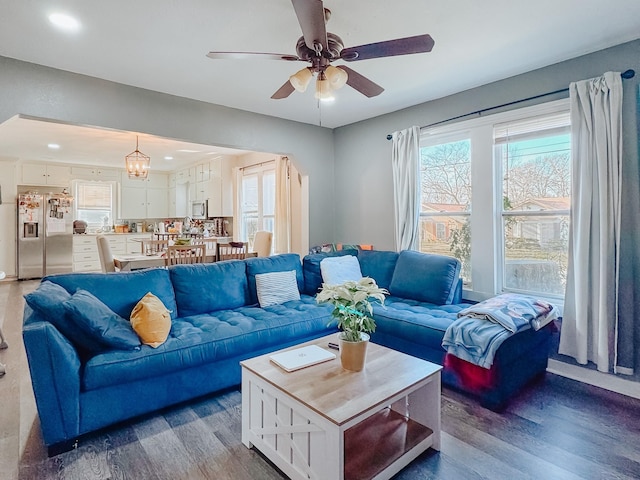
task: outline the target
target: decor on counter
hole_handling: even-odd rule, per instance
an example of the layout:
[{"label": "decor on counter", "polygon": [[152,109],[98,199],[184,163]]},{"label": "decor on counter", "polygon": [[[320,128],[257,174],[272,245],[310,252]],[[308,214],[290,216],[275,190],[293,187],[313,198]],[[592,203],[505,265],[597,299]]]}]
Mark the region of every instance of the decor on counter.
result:
[{"label": "decor on counter", "polygon": [[148,175],[148,171],[150,167],[150,157],[139,151],[138,146],[138,136],[136,136],[136,149],[125,157],[125,165],[129,178],[146,179]]},{"label": "decor on counter", "polygon": [[357,281],[349,281],[336,285],[324,283],[316,298],[317,303],[330,303],[335,307],[331,315],[336,319],[338,328],[342,330],[339,336],[340,344],[340,356],[343,368],[353,371],[362,371],[366,356],[366,346],[369,339],[368,333],[375,332],[375,322],[373,318],[373,309],[370,298],[384,306],[385,296],[389,293],[386,289],[378,287],[374,279],[366,276]]}]

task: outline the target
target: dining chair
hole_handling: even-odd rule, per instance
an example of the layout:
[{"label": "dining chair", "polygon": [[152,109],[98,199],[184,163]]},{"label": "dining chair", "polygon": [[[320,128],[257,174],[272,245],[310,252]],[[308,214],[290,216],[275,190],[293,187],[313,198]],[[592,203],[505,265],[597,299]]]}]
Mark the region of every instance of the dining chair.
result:
[{"label": "dining chair", "polygon": [[105,235],[97,235],[96,239],[97,243],[98,251],[101,267],[103,273],[112,272],[116,271],[112,253],[111,252],[108,240]]},{"label": "dining chair", "polygon": [[168,246],[165,255],[165,265],[168,266],[170,265],[185,264],[204,263],[205,259],[205,244],[194,244],[192,245],[172,245]]},{"label": "dining chair", "polygon": [[257,255],[259,257],[267,257],[271,255],[271,250],[273,235],[273,233],[268,231],[256,231],[253,244],[253,250]]},{"label": "dining chair", "polygon": [[209,237],[204,237],[202,238],[196,238],[192,239],[192,244],[203,244],[205,247],[205,262],[217,262],[217,239]]},{"label": "dining chair", "polygon": [[155,254],[164,251],[169,245],[169,239],[165,239],[161,240],[141,240],[141,254]]},{"label": "dining chair", "polygon": [[248,251],[248,244],[245,242],[230,242],[226,244],[217,243],[217,254],[216,256],[218,261],[230,260],[237,259],[245,259]]}]

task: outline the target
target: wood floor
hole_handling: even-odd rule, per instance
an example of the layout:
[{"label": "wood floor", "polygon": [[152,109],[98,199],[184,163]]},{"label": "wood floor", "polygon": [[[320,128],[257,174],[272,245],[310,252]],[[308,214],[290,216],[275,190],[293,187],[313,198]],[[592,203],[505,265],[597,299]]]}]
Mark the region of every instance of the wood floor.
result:
[{"label": "wood floor", "polygon": [[[0,351],[0,362],[7,364],[8,373],[0,382],[0,479],[165,479],[268,480],[285,478],[255,451],[245,448],[240,442],[240,392],[234,390],[188,403],[99,433],[85,439],[79,449],[48,459],[41,438],[20,331],[23,304],[22,295],[35,287],[36,282],[0,283],[0,323],[9,343],[9,349]],[[501,414],[488,411],[468,397],[444,388],[442,403],[442,449],[439,453],[429,450],[394,478],[406,480],[425,479],[544,479],[640,479],[640,401],[612,393],[548,373],[545,379],[527,389]]]}]

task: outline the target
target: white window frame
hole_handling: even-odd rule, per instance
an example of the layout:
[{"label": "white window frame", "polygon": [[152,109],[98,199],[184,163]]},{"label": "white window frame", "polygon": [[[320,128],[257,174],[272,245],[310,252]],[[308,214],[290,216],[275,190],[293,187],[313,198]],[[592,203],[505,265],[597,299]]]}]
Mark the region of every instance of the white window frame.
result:
[{"label": "white window frame", "polygon": [[[472,155],[471,170],[472,187],[471,202],[471,268],[472,290],[464,290],[463,297],[472,300],[483,300],[503,291],[503,271],[502,264],[504,257],[502,250],[502,208],[498,198],[502,191],[501,166],[496,164],[494,157],[494,146],[493,137],[494,125],[526,118],[555,113],[569,110],[569,98],[494,114],[446,125],[423,129],[421,133],[421,147],[458,140],[464,138],[470,138]],[[549,296],[549,298],[562,301],[555,297]]]},{"label": "white window frame", "polygon": [[[102,181],[79,179],[75,179],[71,181],[72,195],[74,197],[73,206],[73,215],[75,219],[79,218],[78,211],[78,207],[79,203],[78,198],[78,186],[82,184],[83,185],[99,184],[100,185],[109,185],[111,188],[110,222],[109,226],[114,225],[117,213],[117,182],[113,181]],[[101,224],[100,226],[96,225],[90,225],[90,227],[97,228],[104,226]]]},{"label": "white window frame", "polygon": [[275,212],[270,215],[265,215],[263,211],[263,203],[264,199],[263,188],[263,178],[266,173],[273,173],[275,176],[275,161],[268,162],[253,166],[245,167],[241,169],[239,177],[238,200],[239,210],[238,221],[240,222],[239,229],[239,240],[249,242],[252,249],[254,237],[249,235],[245,230],[245,226],[243,220],[244,215],[243,204],[243,183],[245,177],[253,176],[257,176],[257,195],[258,199],[257,220],[258,230],[265,230],[264,223],[265,218],[271,218],[275,227]]}]

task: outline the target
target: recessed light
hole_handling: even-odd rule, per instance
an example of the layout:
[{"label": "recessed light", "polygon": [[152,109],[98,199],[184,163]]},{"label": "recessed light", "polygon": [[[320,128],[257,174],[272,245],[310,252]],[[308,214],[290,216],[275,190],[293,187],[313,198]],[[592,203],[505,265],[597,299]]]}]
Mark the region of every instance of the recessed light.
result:
[{"label": "recessed light", "polygon": [[56,150],[60,148],[60,144],[50,143],[47,145],[49,149],[51,149]]},{"label": "recessed light", "polygon": [[199,150],[184,149],[180,149],[179,152],[188,153],[199,153]]},{"label": "recessed light", "polygon": [[167,160],[173,160],[173,157],[171,156],[165,156],[164,159]]},{"label": "recessed light", "polygon": [[50,22],[57,27],[67,31],[76,31],[80,29],[80,23],[76,19],[68,15],[60,13],[53,13],[48,16]]}]

